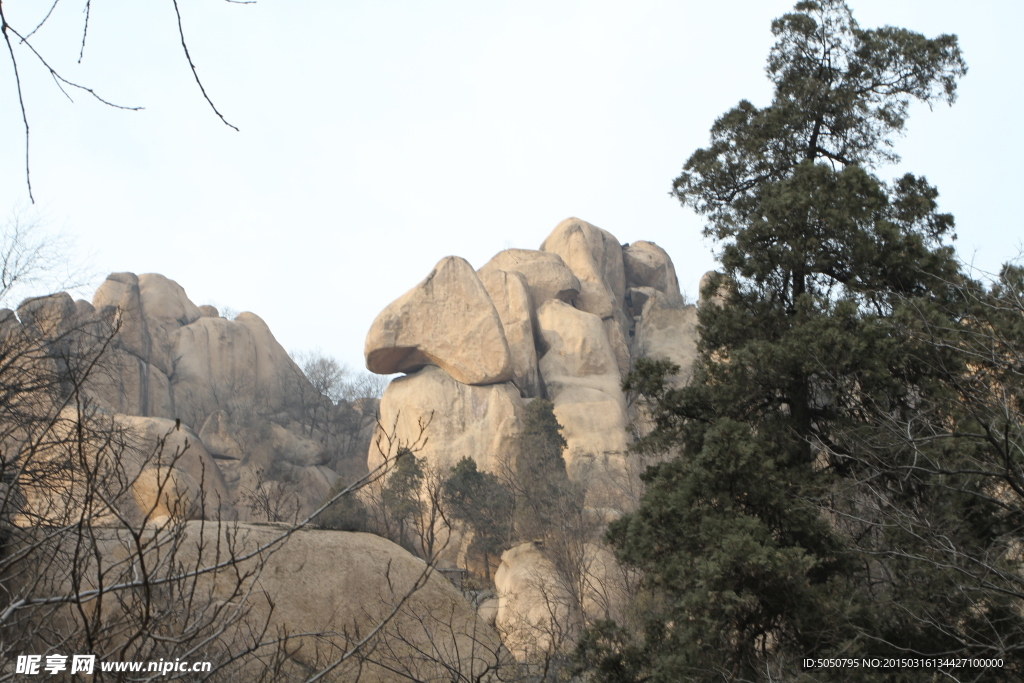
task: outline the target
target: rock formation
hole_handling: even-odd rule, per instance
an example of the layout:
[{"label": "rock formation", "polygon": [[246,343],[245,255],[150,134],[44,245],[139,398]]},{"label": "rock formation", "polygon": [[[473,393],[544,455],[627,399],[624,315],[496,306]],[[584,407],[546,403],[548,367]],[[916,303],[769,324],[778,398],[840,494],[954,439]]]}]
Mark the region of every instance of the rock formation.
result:
[{"label": "rock formation", "polygon": [[366,340],[365,351],[367,369],[380,374],[414,371],[426,365],[438,365],[457,381],[467,384],[490,384],[509,380],[512,376],[511,360],[501,320],[482,282],[468,262],[458,257],[443,258],[422,282],[390,305],[374,321]]},{"label": "rock formation", "polygon": [[[442,260],[425,280],[386,308],[370,328],[365,349],[368,369],[379,372],[407,371],[407,377],[392,382],[381,401],[382,422],[400,441],[411,442],[419,436],[420,425],[429,422],[422,456],[444,468],[464,456],[472,457],[482,470],[491,472],[518,430],[516,392],[525,400],[542,397],[551,400],[568,446],[564,455],[571,478],[587,486],[587,506],[603,510],[625,510],[630,504],[626,451],[632,438],[626,427],[635,419],[619,386],[632,361],[640,357],[667,358],[681,366],[680,378],[686,378],[696,353],[696,308],[684,304],[674,267],[665,251],[650,241],[621,246],[612,234],[580,219],[569,218],[557,225],[538,251],[519,249],[503,250],[480,268],[475,278],[467,262],[452,256]],[[369,467],[382,462],[378,446],[370,445]]]},{"label": "rock formation", "polygon": [[[500,252],[478,270],[480,289],[464,261],[447,256],[422,283],[385,309],[373,324],[366,342],[367,368],[379,372],[407,371],[407,376],[391,382],[380,403],[382,426],[369,450],[368,467],[377,467],[398,448],[409,447],[441,472],[467,456],[483,471],[508,476],[526,403],[537,398],[549,399],[567,445],[562,453],[570,481],[585,492],[582,512],[557,533],[569,534],[583,554],[570,561],[547,548],[542,541],[521,543],[505,551],[493,577],[497,596],[481,606],[516,659],[525,665],[569,648],[582,621],[615,615],[626,603],[625,575],[601,540],[606,525],[636,504],[643,486],[638,478],[646,464],[626,451],[636,436],[649,430],[642,408],[629,403],[621,388],[622,379],[637,358],[669,359],[681,367],[673,382],[686,383],[696,356],[696,307],[685,304],[671,258],[656,244],[644,241],[623,245],[610,233],[575,217],[560,222],[538,250],[512,249]],[[433,282],[443,268],[459,273],[446,279],[443,288]],[[490,366],[478,355],[486,348],[496,361]],[[495,343],[495,316],[505,343]],[[503,376],[496,368],[504,366],[507,350],[509,373]],[[457,531],[448,540],[466,548]],[[468,374],[468,367],[491,369]],[[452,300],[463,291],[466,301]],[[582,594],[571,586],[588,586]]]},{"label": "rock formation", "polygon": [[[45,340],[49,349],[33,362],[52,365],[52,377],[62,376],[57,366],[64,363],[66,377],[72,369],[65,357],[90,367],[81,388],[93,403],[84,418],[98,430],[105,424],[123,436],[123,475],[135,481],[131,496],[138,508],[128,516],[153,520],[170,516],[244,519],[287,518],[305,514],[317,507],[340,476],[350,480],[365,471],[365,454],[376,412],[376,402],[336,405],[318,393],[257,314],[241,313],[233,320],[222,318],[213,306],[196,306],[177,283],[159,274],[113,273],[96,290],[92,302],[74,301],[65,293],[25,300],[15,313],[0,313],[0,336]],[[475,284],[478,302],[487,307],[492,331],[503,350],[501,323],[474,271],[466,265],[461,271]],[[90,457],[105,458],[114,446],[98,442]],[[62,443],[61,423],[56,423],[54,443]],[[65,457],[52,448],[48,458]],[[36,511],[50,504],[35,500]],[[497,364],[510,367],[507,358]],[[165,464],[176,453],[174,464]]]},{"label": "rock formation", "polygon": [[[169,582],[185,599],[174,614],[182,619],[203,622],[213,610],[225,612],[218,632],[202,650],[210,660],[227,663],[225,680],[266,680],[265,662],[278,661],[271,680],[304,680],[336,661],[361,638],[368,638],[367,646],[320,680],[383,683],[413,680],[480,680],[485,671],[503,670],[512,663],[495,630],[481,619],[460,593],[437,572],[430,573],[425,563],[389,541],[370,534],[320,530],[299,530],[285,539],[286,526],[242,523],[225,526],[186,521],[173,537],[143,540],[143,552],[154,578]],[[108,560],[130,556],[136,540],[122,529],[95,529],[96,547],[105,563],[98,567],[88,555],[80,568],[87,579],[85,585],[72,585],[53,562],[43,569],[44,576],[18,576],[11,582],[16,592],[25,581],[50,580],[67,592],[94,587],[88,578],[99,575],[112,584],[133,579],[132,567]],[[73,623],[79,615],[73,606],[46,612],[54,624]],[[103,603],[105,617],[115,623],[129,601]],[[192,576],[181,567],[226,565],[230,570]],[[180,565],[157,561],[171,551]],[[176,645],[175,655],[196,644],[196,640]],[[249,651],[254,654],[232,664],[230,658]],[[236,609],[245,595],[246,609]],[[254,648],[253,637],[265,644]],[[62,550],[72,555],[74,546]]]}]

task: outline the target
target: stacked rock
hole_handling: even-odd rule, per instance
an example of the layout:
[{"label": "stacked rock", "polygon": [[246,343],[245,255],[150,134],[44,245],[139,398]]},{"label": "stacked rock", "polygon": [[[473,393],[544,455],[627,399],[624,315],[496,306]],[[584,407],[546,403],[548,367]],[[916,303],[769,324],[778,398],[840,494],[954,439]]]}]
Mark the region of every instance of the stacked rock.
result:
[{"label": "stacked rock", "polygon": [[[371,326],[364,349],[368,369],[380,374],[408,373],[390,384],[380,404],[381,424],[395,440],[406,446],[426,435],[426,443],[417,454],[438,467],[446,467],[469,455],[483,471],[496,472],[503,458],[511,453],[525,403],[536,398],[550,399],[568,445],[564,455],[570,479],[586,484],[588,508],[617,511],[629,508],[626,451],[631,440],[629,408],[620,383],[637,357],[668,358],[682,367],[679,381],[684,381],[696,353],[696,308],[684,304],[673,264],[665,251],[649,241],[622,246],[612,234],[576,217],[562,221],[537,250],[511,249],[500,252],[476,272],[462,257],[444,257],[425,279],[382,311]],[[387,454],[374,438],[367,463],[375,468]]]}]

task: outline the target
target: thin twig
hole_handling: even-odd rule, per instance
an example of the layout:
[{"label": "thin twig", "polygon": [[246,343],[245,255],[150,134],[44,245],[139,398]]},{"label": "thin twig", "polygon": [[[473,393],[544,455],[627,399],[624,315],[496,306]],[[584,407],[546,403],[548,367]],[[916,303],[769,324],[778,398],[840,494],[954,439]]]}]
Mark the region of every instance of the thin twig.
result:
[{"label": "thin twig", "polygon": [[26,112],[17,61],[8,31],[14,33],[13,29],[7,22],[3,11],[2,4],[0,4],[0,29],[2,33],[10,55],[15,77],[17,94],[25,130],[25,158],[26,180],[30,202],[34,203],[30,175],[29,152],[29,125]]},{"label": "thin twig", "polygon": [[79,58],[77,63],[81,63],[84,53],[91,11],[91,0],[86,0],[86,4],[84,9],[85,17],[83,29],[83,34],[81,42]]},{"label": "thin twig", "polygon": [[28,38],[35,34],[46,22],[49,18],[60,0],[54,0],[53,4],[45,16],[33,30],[27,34],[26,38]]},{"label": "thin twig", "polygon": [[[220,119],[224,124],[237,131],[240,130],[238,128],[226,120],[216,107],[206,92],[198,74],[194,63],[189,52],[184,34],[180,12],[178,4],[178,0],[172,0],[177,18],[177,23],[182,47],[187,60],[190,67],[203,96]],[[243,5],[249,3],[239,3]]]}]

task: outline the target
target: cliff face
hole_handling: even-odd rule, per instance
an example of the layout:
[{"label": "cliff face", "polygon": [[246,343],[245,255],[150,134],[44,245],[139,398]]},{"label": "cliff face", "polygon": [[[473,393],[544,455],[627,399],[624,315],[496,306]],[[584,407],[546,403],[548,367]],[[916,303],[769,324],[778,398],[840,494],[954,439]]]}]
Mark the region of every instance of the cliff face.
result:
[{"label": "cliff face", "polygon": [[[668,358],[682,367],[678,381],[685,381],[696,354],[696,307],[684,304],[672,261],[664,250],[649,241],[623,245],[610,233],[574,217],[558,224],[538,250],[511,249],[499,253],[477,271],[463,259],[451,255],[441,260],[424,280],[381,312],[369,330],[364,348],[368,369],[380,373],[408,373],[390,384],[380,404],[382,424],[396,429],[397,439],[415,440],[419,424],[429,422],[426,445],[419,455],[444,468],[466,455],[474,457],[480,469],[493,472],[519,429],[522,407],[533,398],[550,399],[568,445],[564,455],[570,477],[587,485],[587,507],[613,513],[631,508],[634,488],[625,455],[638,419],[619,386],[635,358]],[[371,468],[379,463],[382,455],[372,446],[367,461]]]},{"label": "cliff face", "polygon": [[375,400],[334,403],[319,394],[258,315],[246,312],[229,321],[211,306],[196,306],[177,283],[159,274],[113,273],[99,286],[91,303],[62,294],[24,301],[15,317],[8,311],[4,322],[44,339],[59,339],[57,346],[103,348],[95,366],[86,374],[81,393],[92,401],[91,407],[112,420],[131,442],[129,461],[160,471],[160,461],[178,458],[164,475],[149,474],[138,479],[134,498],[145,513],[155,504],[166,514],[170,502],[157,503],[144,489],[167,489],[159,483],[168,476],[194,498],[202,488],[208,498],[204,516],[225,515],[236,520],[285,521],[314,510],[341,475],[350,480],[365,470],[365,453],[377,407]]},{"label": "cliff face", "polygon": [[[585,492],[582,513],[568,512],[560,527],[542,532],[543,540],[524,539],[504,551],[494,576],[496,597],[488,608],[506,647],[523,664],[571,648],[581,625],[597,618],[620,618],[633,585],[602,540],[607,522],[634,508],[642,491],[639,475],[647,465],[626,450],[647,429],[643,410],[622,393],[621,382],[636,358],[669,359],[681,367],[673,382],[686,383],[697,354],[696,306],[684,304],[671,258],[651,241],[622,245],[611,233],[572,217],[560,223],[537,250],[511,249],[499,253],[477,271],[462,258],[447,256],[422,281],[380,313],[368,332],[364,349],[369,370],[381,373],[407,372],[388,386],[380,403],[381,426],[388,431],[373,440],[367,459],[370,468],[409,445],[437,471],[443,472],[468,455],[481,470],[506,478],[513,472],[526,404],[541,397],[550,401],[567,445],[562,453],[569,479]],[[468,567],[469,539],[456,528],[441,559]],[[384,441],[392,448],[386,455],[378,445]]]}]

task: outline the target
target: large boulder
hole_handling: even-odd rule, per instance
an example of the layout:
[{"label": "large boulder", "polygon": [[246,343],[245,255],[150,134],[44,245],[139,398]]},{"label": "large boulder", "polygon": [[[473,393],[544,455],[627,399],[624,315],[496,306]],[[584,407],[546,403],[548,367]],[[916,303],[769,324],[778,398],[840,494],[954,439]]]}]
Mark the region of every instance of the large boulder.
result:
[{"label": "large boulder", "polygon": [[520,273],[492,269],[480,272],[481,279],[499,315],[510,352],[513,372],[513,381],[524,397],[538,397],[543,395],[543,389],[538,370],[534,331],[534,310],[525,276]]},{"label": "large boulder", "polygon": [[577,218],[570,218],[560,222],[540,247],[543,251],[559,255],[580,281],[581,290],[575,304],[581,309],[597,316],[605,321],[605,333],[615,356],[620,376],[628,372],[630,358],[627,341],[630,322],[626,314],[625,292],[626,284],[622,248],[615,237],[610,233]]},{"label": "large boulder", "polygon": [[569,646],[573,637],[570,622],[575,604],[566,583],[559,575],[554,565],[536,544],[527,542],[506,550],[494,578],[498,601],[494,624],[505,645],[518,661],[542,660]]},{"label": "large boulder", "polygon": [[509,381],[513,376],[511,358],[499,316],[484,286],[470,264],[457,256],[443,258],[422,282],[391,304],[375,319],[367,336],[364,349],[367,369],[379,374],[413,372],[427,365],[437,365],[461,383],[482,385]]},{"label": "large boulder", "polygon": [[173,371],[173,353],[177,331],[182,327],[195,321],[201,317],[198,307],[189,300],[184,290],[178,283],[159,274],[151,273],[138,276],[139,297],[147,331],[150,339],[149,362],[169,376]]},{"label": "large boulder", "polygon": [[[217,519],[218,515],[228,515],[229,496],[219,468],[199,437],[192,430],[178,422],[163,418],[119,414],[114,416],[115,423],[123,429],[128,452],[140,472],[148,469],[159,470],[162,477],[166,475],[169,467],[179,472],[173,473],[174,481],[181,491],[188,491],[192,502],[188,513],[194,518]],[[148,490],[144,481],[134,494],[137,502],[141,500],[139,491]],[[147,503],[141,503],[140,508],[147,512]],[[201,491],[203,499],[198,499]]]},{"label": "large boulder", "polygon": [[35,335],[52,340],[56,340],[74,327],[78,317],[77,308],[72,298],[65,291],[57,294],[26,299],[18,307],[18,316],[25,328],[32,331]]},{"label": "large boulder", "polygon": [[698,329],[697,308],[692,305],[683,305],[680,299],[659,292],[645,300],[640,318],[636,324],[633,348],[635,357],[645,357],[657,360],[668,359],[680,367],[680,373],[671,379],[674,385],[681,386],[688,382],[695,361],[697,357]]},{"label": "large boulder", "polygon": [[175,418],[173,395],[168,377],[155,366],[115,345],[100,358],[89,378],[87,384],[90,393],[114,411],[125,414],[169,418]]},{"label": "large boulder", "polygon": [[196,307],[179,284],[159,274],[113,273],[95,292],[92,306],[97,316],[117,330],[111,351],[92,386],[93,393],[114,409],[135,414],[181,418],[197,429],[210,413],[222,408],[235,413],[238,406],[264,413],[274,413],[301,403],[300,397],[314,392],[302,374],[260,317],[244,312],[231,321],[218,317],[214,307]]},{"label": "large boulder", "polygon": [[202,489],[195,479],[178,467],[154,466],[142,470],[132,485],[132,495],[147,523],[163,525],[173,518],[182,519],[197,519],[203,517]]},{"label": "large boulder", "polygon": [[[381,464],[385,456],[394,457],[400,444],[407,447],[415,445],[417,455],[437,467],[449,467],[467,456],[473,458],[481,471],[496,472],[500,458],[512,452],[512,442],[518,433],[523,402],[517,388],[511,383],[477,386],[457,382],[440,368],[429,366],[411,375],[394,380],[388,386],[380,403],[380,424],[387,433],[378,432],[371,442],[367,460],[368,467],[372,469]],[[393,439],[389,447],[388,436]]]},{"label": "large boulder", "polygon": [[229,495],[241,519],[253,521],[289,521],[306,516],[318,507],[338,478],[338,473],[326,466],[329,455],[323,443],[269,420],[257,418],[237,425],[224,410],[210,414],[199,435],[217,463],[224,477]]},{"label": "large boulder", "polygon": [[177,283],[159,274],[144,274],[138,277],[132,273],[114,273],[95,291],[92,304],[100,315],[113,321],[119,328],[116,344],[128,352],[153,365],[167,376],[173,375],[173,352],[177,330],[199,318],[201,313]]},{"label": "large boulder", "polygon": [[735,291],[736,285],[727,275],[714,271],[708,271],[701,278],[699,282],[699,297],[698,306],[709,305],[713,305],[722,306],[728,297]]},{"label": "large boulder", "polygon": [[218,410],[225,410],[240,422],[275,414],[301,403],[301,396],[315,393],[299,368],[275,339],[264,321],[253,313],[240,313],[233,321],[224,318],[202,317],[180,329],[176,335],[174,351],[175,360],[172,384],[176,412],[190,425],[201,426],[210,414]]},{"label": "large boulder", "polygon": [[671,259],[665,251],[653,242],[638,241],[626,246],[623,250],[623,258],[627,288],[649,287],[663,293],[669,301],[681,300],[681,294],[674,266]]},{"label": "large boulder", "polygon": [[597,316],[556,301],[549,301],[538,310],[538,329],[548,350],[539,362],[539,368],[567,444],[564,455],[570,479],[587,484],[587,502],[590,506],[615,508],[623,505],[616,494],[625,474],[625,453],[627,445],[625,396],[621,392],[618,366],[601,320]]},{"label": "large boulder", "polygon": [[94,524],[140,523],[176,516],[183,519],[225,519],[233,516],[220,471],[196,435],[179,423],[160,418],[82,412],[68,406],[53,420],[33,457],[37,469],[20,477],[18,488],[26,498],[19,523],[30,527],[44,520],[59,526],[78,519],[84,507],[89,505],[89,516]]},{"label": "large boulder", "polygon": [[[396,544],[372,534],[321,530],[291,530],[287,525],[242,523],[222,524],[187,521],[169,533],[134,535],[124,528],[93,528],[84,542],[69,534],[59,556],[80,556],[73,586],[61,562],[40,561],[40,572],[13,577],[7,586],[15,595],[31,594],[33,580],[62,593],[103,589],[105,599],[88,604],[87,619],[100,607],[111,650],[130,645],[117,639],[122,630],[126,639],[136,632],[139,615],[131,595],[111,586],[139,581],[140,565],[165,590],[155,590],[148,605],[156,615],[173,615],[161,628],[174,648],[173,635],[186,632],[192,645],[206,637],[206,659],[216,663],[224,680],[304,680],[324,672],[317,680],[335,683],[358,680],[367,683],[463,680],[504,680],[505,667],[512,664],[494,629],[478,617],[472,605],[440,574]],[[82,627],[82,614],[76,606],[48,607],[45,617],[54,638],[73,637]],[[353,656],[340,658],[351,647]],[[364,647],[352,648],[364,638]]]},{"label": "large boulder", "polygon": [[557,299],[562,301],[571,302],[579,295],[581,287],[580,281],[557,254],[543,251],[520,249],[509,249],[498,253],[479,270],[481,276],[492,270],[500,270],[519,273],[525,277],[534,306],[539,306],[549,299]]},{"label": "large boulder", "polygon": [[581,290],[576,303],[580,308],[601,318],[611,318],[624,309],[625,282],[622,249],[616,238],[608,232],[577,218],[569,218],[558,224],[541,246],[541,250],[559,255],[580,281]]},{"label": "large boulder", "polygon": [[546,351],[539,361],[540,371],[552,401],[566,385],[580,386],[585,385],[606,392],[609,396],[620,397],[618,366],[601,319],[595,315],[556,300],[549,300],[538,309],[538,331]]}]

